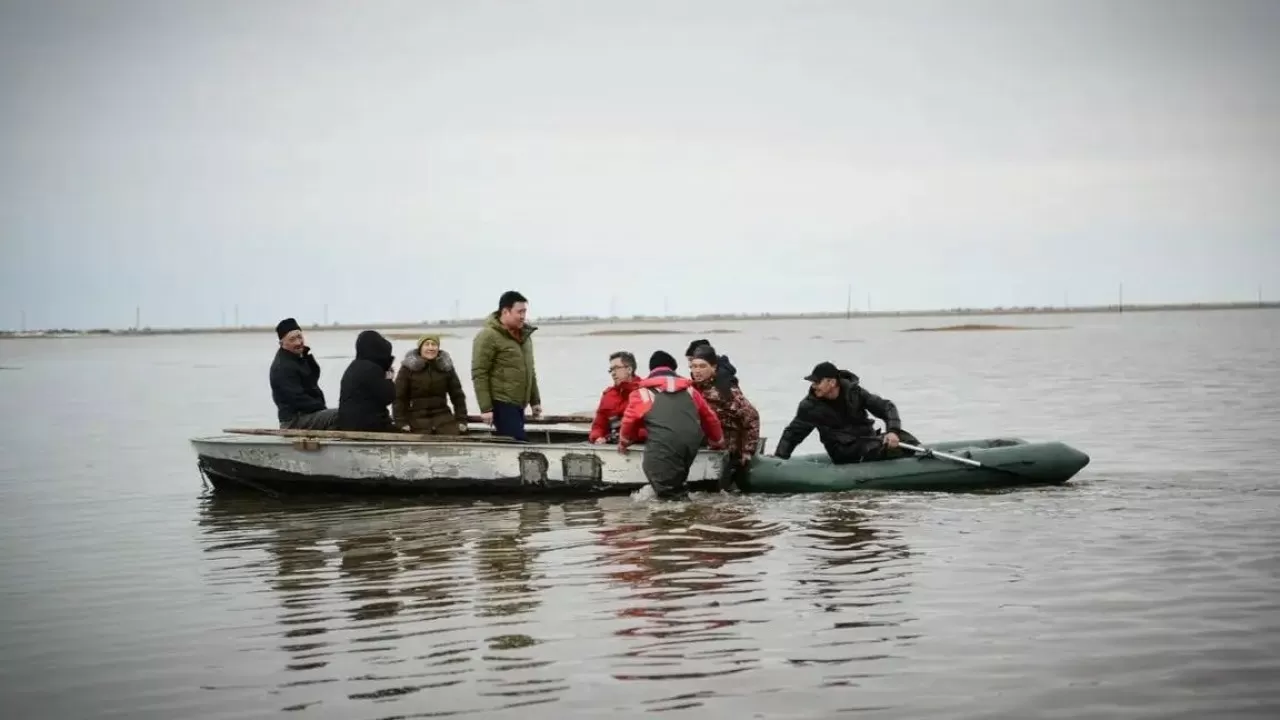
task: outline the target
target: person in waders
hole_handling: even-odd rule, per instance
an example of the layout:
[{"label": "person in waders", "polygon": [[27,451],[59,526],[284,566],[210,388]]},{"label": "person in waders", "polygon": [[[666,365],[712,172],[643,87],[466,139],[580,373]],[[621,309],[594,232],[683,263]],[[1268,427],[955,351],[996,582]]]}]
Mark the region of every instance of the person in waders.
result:
[{"label": "person in waders", "polygon": [[686,480],[704,439],[715,449],[722,447],[724,442],[722,426],[715,413],[689,379],[676,375],[676,359],[664,351],[656,351],[649,360],[650,373],[629,396],[619,431],[619,452],[625,454],[629,446],[639,440],[642,426],[646,431],[642,468],[657,497],[661,499],[687,499]]}]

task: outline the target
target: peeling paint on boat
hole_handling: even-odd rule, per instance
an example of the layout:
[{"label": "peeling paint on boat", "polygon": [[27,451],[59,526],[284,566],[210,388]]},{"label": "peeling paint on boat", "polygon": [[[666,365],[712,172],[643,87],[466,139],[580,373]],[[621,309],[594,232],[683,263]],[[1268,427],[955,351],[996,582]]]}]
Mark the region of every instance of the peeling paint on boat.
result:
[{"label": "peeling paint on boat", "polygon": [[[471,480],[482,486],[487,481],[520,479],[522,484],[534,486],[587,481],[613,486],[642,487],[646,482],[641,466],[644,446],[634,446],[626,456],[617,452],[616,446],[569,443],[496,444],[489,442],[377,442],[342,440],[308,440],[304,444],[289,438],[225,435],[190,440],[199,456],[299,476],[327,477],[355,481],[372,481],[417,484],[439,479]],[[717,480],[720,475],[722,453],[703,449],[691,469],[690,480]]]}]

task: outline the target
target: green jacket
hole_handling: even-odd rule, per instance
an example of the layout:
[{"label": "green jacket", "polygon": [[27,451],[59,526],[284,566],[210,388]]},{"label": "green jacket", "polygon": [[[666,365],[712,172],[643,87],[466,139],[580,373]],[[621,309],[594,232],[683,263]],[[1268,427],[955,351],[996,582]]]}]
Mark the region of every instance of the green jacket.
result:
[{"label": "green jacket", "polygon": [[518,342],[507,329],[501,325],[497,312],[491,314],[473,340],[471,371],[476,400],[481,413],[491,412],[494,400],[517,405],[522,408],[528,405],[541,405],[531,335],[538,328],[527,324],[522,328],[522,340]]}]

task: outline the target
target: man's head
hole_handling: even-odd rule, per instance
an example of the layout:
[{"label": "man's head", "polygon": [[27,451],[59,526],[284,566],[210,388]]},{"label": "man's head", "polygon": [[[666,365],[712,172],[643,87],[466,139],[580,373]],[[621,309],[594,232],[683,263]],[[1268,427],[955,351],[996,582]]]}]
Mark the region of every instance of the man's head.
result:
[{"label": "man's head", "polygon": [[715,377],[718,358],[714,347],[709,344],[702,344],[693,347],[689,362],[690,376],[696,382],[705,382]]},{"label": "man's head", "polygon": [[710,346],[710,342],[706,339],[697,339],[690,343],[686,350],[685,355],[687,362],[692,366],[696,349],[703,346]]},{"label": "man's head", "polygon": [[676,361],[674,357],[665,351],[657,350],[651,356],[649,362],[649,369],[651,372],[660,368],[664,368],[675,371],[676,367]]},{"label": "man's head", "polygon": [[527,312],[527,300],[520,292],[513,290],[508,290],[502,294],[499,301],[498,318],[501,324],[510,330],[515,330],[524,326]]},{"label": "man's head", "polygon": [[833,363],[824,361],[817,364],[809,375],[803,379],[810,382],[812,391],[815,396],[824,399],[833,399],[839,395],[839,370]]},{"label": "man's head", "polygon": [[619,351],[609,355],[609,372],[614,384],[617,385],[632,380],[634,377],[637,366],[637,361],[632,353],[624,351]]},{"label": "man's head", "polygon": [[305,340],[301,329],[295,318],[286,318],[278,323],[276,330],[279,341],[280,347],[291,353],[301,355],[305,347]]}]

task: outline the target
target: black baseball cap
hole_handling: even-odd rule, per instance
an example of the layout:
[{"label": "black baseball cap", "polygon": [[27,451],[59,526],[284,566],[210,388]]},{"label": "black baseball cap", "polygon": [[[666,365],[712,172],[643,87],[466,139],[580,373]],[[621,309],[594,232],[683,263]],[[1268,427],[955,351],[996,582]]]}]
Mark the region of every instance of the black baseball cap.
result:
[{"label": "black baseball cap", "polygon": [[806,381],[813,382],[828,378],[835,379],[839,379],[839,372],[837,367],[833,363],[824,361],[817,364],[809,375],[804,378]]}]

